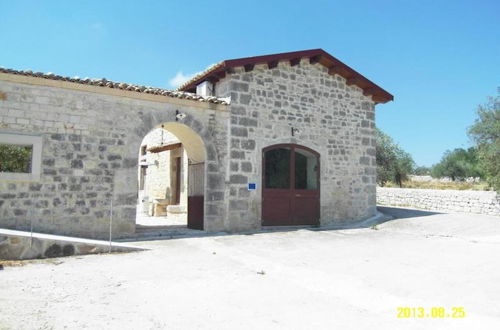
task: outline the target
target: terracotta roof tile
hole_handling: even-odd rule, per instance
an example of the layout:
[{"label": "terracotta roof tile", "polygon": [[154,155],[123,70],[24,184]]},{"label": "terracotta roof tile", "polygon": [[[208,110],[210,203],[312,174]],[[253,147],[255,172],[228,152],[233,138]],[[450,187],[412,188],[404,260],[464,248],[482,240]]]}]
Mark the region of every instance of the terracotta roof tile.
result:
[{"label": "terracotta roof tile", "polygon": [[114,82],[105,78],[97,79],[61,76],[50,72],[46,73],[38,72],[34,72],[30,70],[17,70],[0,67],[0,73],[28,76],[54,80],[64,81],[87,85],[104,87],[150,94],[159,95],[181,99],[184,99],[217,104],[229,104],[228,99],[213,97],[205,97],[192,93],[175,90],[170,90],[142,85],[130,84],[122,82]]},{"label": "terracotta roof tile", "polygon": [[330,54],[321,49],[311,49],[300,51],[266,55],[226,60],[211,67],[194,77],[182,85],[176,90],[189,91],[194,92],[197,85],[206,80],[215,82],[227,74],[231,74],[233,68],[238,67],[245,67],[245,71],[251,71],[256,64],[267,64],[269,68],[276,66],[278,62],[288,61],[292,65],[300,63],[300,59],[309,58],[310,63],[318,63],[328,68],[329,74],[337,74],[345,78],[348,85],[355,85],[362,89],[364,94],[371,97],[377,103],[385,103],[393,100],[394,96]]},{"label": "terracotta roof tile", "polygon": [[201,78],[210,73],[224,66],[224,61],[223,61],[213,65],[198,73],[182,84],[178,87],[177,86],[176,90],[181,91],[186,87],[193,83],[191,82],[197,81]]}]

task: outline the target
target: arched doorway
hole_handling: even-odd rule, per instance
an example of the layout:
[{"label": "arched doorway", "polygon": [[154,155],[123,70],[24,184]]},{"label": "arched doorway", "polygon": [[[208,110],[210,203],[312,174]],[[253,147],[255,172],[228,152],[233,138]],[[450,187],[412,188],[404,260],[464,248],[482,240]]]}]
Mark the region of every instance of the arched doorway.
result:
[{"label": "arched doorway", "polygon": [[263,226],[318,225],[320,212],[320,155],[315,151],[306,147],[294,144],[280,144],[267,147],[263,151],[262,214]]},{"label": "arched doorway", "polygon": [[204,143],[200,136],[189,127],[183,124],[175,122],[168,122],[157,126],[144,137],[140,147],[138,176],[139,182],[138,203],[136,223],[136,231],[146,231],[188,228],[202,230],[204,229],[204,200],[205,182],[204,178],[206,153]]}]

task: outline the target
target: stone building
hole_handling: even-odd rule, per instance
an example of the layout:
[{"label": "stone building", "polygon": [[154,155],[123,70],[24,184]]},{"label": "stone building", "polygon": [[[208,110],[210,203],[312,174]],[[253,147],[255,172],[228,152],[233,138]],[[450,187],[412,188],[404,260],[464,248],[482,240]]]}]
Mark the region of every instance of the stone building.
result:
[{"label": "stone building", "polygon": [[374,215],[376,210],[375,117],[375,105],[393,100],[392,95],[321,49],[311,50],[223,61],[195,77],[175,91],[114,82],[104,79],[84,79],[0,68],[0,146],[27,146],[31,153],[28,170],[8,169],[0,173],[0,227],[26,229],[32,226],[36,231],[99,238],[108,238],[111,217],[113,237],[124,237],[134,234],[139,183],[141,142],[148,133],[161,127],[179,139],[185,154],[188,227],[210,231],[241,231],[279,225],[327,225],[343,222],[356,222]]},{"label": "stone building", "polygon": [[188,178],[187,176],[189,163],[187,154],[179,139],[174,135],[161,127],[155,129],[146,135],[140,147],[138,178],[138,193],[139,203],[138,207],[143,210],[137,210],[151,216],[163,216],[169,214],[183,214],[187,212],[187,196]]}]

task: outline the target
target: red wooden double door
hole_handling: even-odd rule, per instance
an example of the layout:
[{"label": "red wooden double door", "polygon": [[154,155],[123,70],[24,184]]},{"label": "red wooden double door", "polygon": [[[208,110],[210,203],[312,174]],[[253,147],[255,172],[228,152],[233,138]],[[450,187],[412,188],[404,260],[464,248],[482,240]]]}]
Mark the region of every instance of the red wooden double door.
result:
[{"label": "red wooden double door", "polygon": [[262,215],[263,225],[274,226],[315,225],[319,224],[320,208],[320,155],[312,149],[294,144],[281,144],[268,147],[263,150]]}]

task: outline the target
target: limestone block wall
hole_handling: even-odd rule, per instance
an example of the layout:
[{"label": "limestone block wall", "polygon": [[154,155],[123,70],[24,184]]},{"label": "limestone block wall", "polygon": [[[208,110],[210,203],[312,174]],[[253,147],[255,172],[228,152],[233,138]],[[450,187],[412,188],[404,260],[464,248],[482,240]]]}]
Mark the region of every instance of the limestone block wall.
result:
[{"label": "limestone block wall", "polygon": [[[321,211],[321,225],[337,222],[362,220],[375,214],[375,123],[374,102],[356,86],[348,86],[344,78],[328,74],[328,69],[320,64],[311,64],[304,59],[297,65],[281,62],[273,70],[258,64],[250,73],[241,68],[225,76],[215,87],[218,96],[231,98],[231,105],[220,105],[157,95],[151,95],[58,81],[48,85],[43,78],[13,76],[0,72],[0,92],[5,96],[0,101],[0,133],[35,134],[42,137],[41,179],[29,182],[0,180],[0,228],[28,229],[32,222],[35,231],[99,238],[107,238],[112,204],[113,204],[113,237],[127,236],[134,232],[138,186],[138,156],[142,140],[150,131],[167,122],[167,129],[178,137],[195,163],[204,162],[205,202],[204,228],[209,231],[237,231],[261,227],[262,149],[274,144],[291,143],[306,146],[320,153]],[[205,145],[203,149],[190,148],[186,141],[196,142],[198,138]],[[257,190],[249,191],[246,185],[251,182],[257,184]],[[176,118],[178,111],[187,115],[181,121]]]},{"label": "limestone block wall", "polygon": [[495,191],[470,191],[448,190],[414,189],[377,187],[377,203],[381,205],[403,206],[413,207],[423,209],[473,213],[500,216],[500,197]]},{"label": "limestone block wall", "polygon": [[170,167],[170,151],[166,151],[164,152],[149,154],[147,158],[149,160],[147,161],[158,162],[153,165],[148,165],[146,172],[145,188],[146,194],[149,198],[149,200],[156,199],[170,199],[172,196],[171,182]]},{"label": "limestone block wall", "polygon": [[[215,86],[217,96],[231,97],[229,141],[230,146],[228,175],[226,179],[230,188],[225,197],[228,201],[228,218],[235,230],[261,227],[262,148],[281,143],[295,143],[311,148],[321,154],[321,224],[326,225],[334,222],[360,220],[374,215],[376,211],[375,190],[375,121],[374,104],[371,98],[364,96],[361,89],[355,86],[348,86],[342,77],[329,75],[327,68],[319,64],[312,65],[304,58],[299,65],[292,66],[287,62],[280,62],[276,68],[268,70],[267,65],[256,65],[252,71],[246,72],[241,68],[228,75]],[[249,192],[246,185],[250,182],[257,183],[257,190]],[[291,130],[292,126],[301,131],[292,137]]]},{"label": "limestone block wall", "polygon": [[35,233],[31,234],[27,232],[23,232],[3,229],[0,229],[0,259],[11,260],[18,260],[48,258],[63,257],[67,256],[117,252],[126,252],[139,251],[143,249],[119,243],[112,243],[111,247],[107,241],[102,241],[85,239]]},{"label": "limestone block wall", "polygon": [[[4,96],[0,101],[0,133],[35,134],[42,137],[41,180],[29,182],[0,180],[0,227],[25,230],[33,223],[34,231],[94,238],[108,238],[111,204],[113,201],[113,237],[122,237],[134,233],[138,187],[137,182],[138,154],[142,139],[154,128],[165,122],[188,127],[200,137],[204,143],[206,152],[206,175],[207,179],[205,229],[211,231],[224,230],[225,209],[219,196],[224,194],[224,180],[227,161],[227,124],[229,117],[226,106],[178,99],[157,95],[144,95],[134,92],[110,90],[106,95],[107,88],[80,85],[67,82],[56,82],[62,87],[46,86],[43,78],[20,77],[6,74],[0,74],[0,90]],[[175,111],[181,111],[187,115],[180,123],[175,120]]]}]

